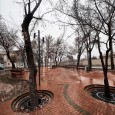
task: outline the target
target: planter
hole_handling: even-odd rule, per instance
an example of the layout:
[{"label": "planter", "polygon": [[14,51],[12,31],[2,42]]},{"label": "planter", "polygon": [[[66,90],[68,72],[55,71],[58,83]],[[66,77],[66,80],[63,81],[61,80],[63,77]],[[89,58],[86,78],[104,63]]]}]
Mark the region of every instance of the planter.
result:
[{"label": "planter", "polygon": [[20,77],[24,74],[24,70],[21,68],[15,68],[17,69],[12,69],[11,71],[12,77]]}]

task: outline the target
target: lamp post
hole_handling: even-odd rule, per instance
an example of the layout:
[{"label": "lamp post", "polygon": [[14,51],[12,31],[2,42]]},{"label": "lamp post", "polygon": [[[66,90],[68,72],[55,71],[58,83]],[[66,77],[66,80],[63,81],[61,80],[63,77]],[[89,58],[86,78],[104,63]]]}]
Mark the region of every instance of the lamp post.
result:
[{"label": "lamp post", "polygon": [[[39,87],[41,85],[41,81],[40,77],[41,71],[40,73],[41,61],[41,57],[40,53],[41,55],[40,49],[41,51],[40,44],[40,30],[38,30],[38,51],[37,49],[38,55],[38,59],[37,57],[38,65],[38,73],[39,83]],[[44,36],[43,38],[42,41],[43,39],[42,43],[44,43]],[[34,32],[34,37],[35,39],[36,35]]]},{"label": "lamp post", "polygon": [[41,83],[40,80],[41,82],[40,77],[40,68],[41,66],[40,61],[41,63],[40,56],[40,31],[38,29],[38,70],[39,74],[38,72],[39,82],[39,87]]}]

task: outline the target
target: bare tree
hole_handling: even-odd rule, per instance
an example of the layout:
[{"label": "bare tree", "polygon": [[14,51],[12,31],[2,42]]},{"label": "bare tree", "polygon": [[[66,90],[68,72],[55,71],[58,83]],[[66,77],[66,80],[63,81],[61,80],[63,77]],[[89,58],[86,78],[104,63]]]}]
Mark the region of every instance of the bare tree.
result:
[{"label": "bare tree", "polygon": [[[17,48],[18,48],[17,54],[18,52],[18,57],[17,58],[18,62],[23,63],[24,68],[27,68],[27,59],[25,51],[25,47],[21,44],[24,44],[23,43],[19,44]],[[20,66],[21,68],[22,63]]]},{"label": "bare tree", "polygon": [[[77,33],[77,32],[79,29],[81,34],[82,33],[83,38],[83,42],[82,46],[83,45],[85,44],[87,52],[88,66],[88,67],[90,71],[92,67],[91,54],[94,47],[94,40],[95,36],[92,28],[91,28],[82,22],[81,19],[76,18],[76,15],[73,10],[77,11],[78,10],[76,5],[76,7],[72,6],[72,2],[71,1],[59,0],[59,1],[56,5],[54,9],[56,10],[56,11],[55,15],[58,21],[58,22],[62,23],[60,25],[64,26],[68,26],[72,28],[75,32],[73,33]],[[81,51],[81,47],[79,47],[79,50],[77,58],[78,62],[79,62],[80,56],[83,52]],[[89,8],[85,9],[87,8],[84,9],[88,12],[86,16],[88,18],[90,18],[91,14],[90,16],[90,12]],[[62,18],[58,18],[61,16],[59,16],[61,13],[62,17],[66,20],[62,20]],[[78,66],[80,64],[78,63],[77,63]],[[81,39],[80,41],[82,41]]]},{"label": "bare tree", "polygon": [[64,43],[63,39],[60,38],[60,37],[56,39],[53,39],[52,36],[48,35],[50,36],[46,36],[45,39],[46,47],[45,56],[44,56],[46,61],[46,65],[48,65],[49,61],[49,59],[54,63],[52,64],[56,66],[60,64],[63,58],[65,52],[63,51],[65,51],[65,47],[66,47]]},{"label": "bare tree", "polygon": [[[114,32],[115,25],[114,24],[115,20],[114,15],[114,11],[115,11],[114,7],[106,3],[110,2],[108,3],[115,5],[115,1],[113,0],[109,1],[111,0],[106,0],[105,4],[104,1],[100,3],[98,2],[100,1],[96,0],[98,1],[94,0],[95,6],[100,16],[100,18],[103,22],[103,26],[102,29],[105,35],[107,35],[109,39],[111,44],[110,51],[110,55],[111,65],[111,69],[114,69],[114,65],[113,52],[113,43],[112,43],[114,35],[115,35]],[[101,6],[105,6],[105,9],[102,11],[99,4],[101,4]],[[105,16],[104,13],[108,14]]]},{"label": "bare tree", "polygon": [[61,63],[65,55],[66,49],[67,48],[63,40],[63,38],[59,38],[61,37],[57,38],[54,42],[52,52],[52,57],[54,65],[57,66]]},{"label": "bare tree", "polygon": [[15,68],[15,64],[13,63],[16,61],[14,61],[12,56],[11,53],[12,52],[14,47],[16,46],[16,42],[17,36],[16,35],[16,31],[12,30],[8,30],[8,28],[5,23],[1,20],[0,21],[0,44],[6,52],[7,56],[10,61],[12,65],[12,68]]},{"label": "bare tree", "polygon": [[[108,56],[110,51],[112,51],[112,39],[114,35],[114,24],[113,22],[115,21],[114,18],[114,11],[113,7],[112,7],[104,2],[105,1],[91,0],[90,1],[91,5],[90,5],[91,15],[89,19],[87,17],[88,13],[86,9],[88,8],[79,3],[79,9],[78,7],[78,3],[79,1],[78,0],[74,0],[74,4],[73,6],[77,8],[74,11],[75,14],[74,15],[77,19],[81,20],[82,24],[87,25],[91,28],[97,33],[98,43],[98,48],[100,55],[102,65],[103,69],[104,77],[105,91],[105,95],[107,98],[111,98],[110,97],[109,85],[107,76],[108,66]],[[107,36],[108,36],[108,37],[107,41],[106,38],[103,43],[105,42],[106,48],[107,48],[106,52],[106,56],[105,63],[104,62],[102,52],[100,48],[100,33],[102,33]]]},{"label": "bare tree", "polygon": [[49,58],[52,58],[52,53],[54,41],[54,38],[52,36],[48,35],[49,36],[45,36],[44,40],[45,38],[45,45],[46,43],[44,56],[45,58],[45,65],[48,66],[49,60]]},{"label": "bare tree", "polygon": [[84,37],[80,35],[79,34],[78,32],[78,37],[75,38],[75,44],[77,55],[77,71],[78,69],[80,61],[80,58],[85,49],[84,40],[83,41]]},{"label": "bare tree", "polygon": [[[84,8],[83,4],[82,6],[80,3],[80,6],[78,1],[76,1],[76,5],[73,5],[72,12],[73,10],[73,14],[71,14],[76,22],[78,24],[80,24],[78,26],[80,30],[80,33],[81,31],[83,37],[82,37],[80,41],[83,41],[81,42],[83,46],[85,43],[85,46],[87,53],[88,66],[88,70],[91,70],[92,66],[92,59],[91,61],[92,54],[91,56],[92,52],[92,51],[94,47],[96,36],[96,32],[90,27],[85,23],[84,24],[84,20],[90,20],[90,24],[93,20],[90,19],[92,15],[92,10],[91,10],[89,2],[86,3]],[[83,17],[84,19],[83,21],[80,17],[76,16],[78,15],[79,12],[82,18]],[[79,52],[80,54],[80,49]]]},{"label": "bare tree", "polygon": [[[30,71],[29,80],[30,88],[29,88],[31,104],[31,108],[34,109],[37,105],[37,94],[36,90],[37,92],[36,76],[37,70],[34,63],[33,53],[31,45],[30,36],[29,30],[29,26],[31,22],[34,17],[34,15],[36,11],[39,7],[42,1],[43,0],[29,0],[27,1],[23,0],[24,8],[24,17],[22,25],[22,32],[24,37],[25,47],[27,58],[28,66]],[[32,3],[36,3],[34,4],[33,5],[33,9],[32,7]],[[36,19],[40,19],[42,18],[38,18]]]}]

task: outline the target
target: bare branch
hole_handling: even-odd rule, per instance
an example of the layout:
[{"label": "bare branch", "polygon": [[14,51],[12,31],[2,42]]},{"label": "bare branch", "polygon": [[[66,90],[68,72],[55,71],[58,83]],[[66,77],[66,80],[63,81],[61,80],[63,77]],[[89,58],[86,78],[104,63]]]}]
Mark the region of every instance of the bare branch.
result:
[{"label": "bare branch", "polygon": [[30,4],[31,6],[30,0],[29,0],[28,7],[28,15],[31,11],[30,10]]},{"label": "bare branch", "polygon": [[31,34],[34,29],[36,25],[38,20],[36,20],[33,25],[32,29],[30,31],[30,37],[31,35]]},{"label": "bare branch", "polygon": [[51,10],[52,11],[45,12],[44,14],[43,13],[41,17],[42,19],[44,15],[52,12],[55,10]]},{"label": "bare branch", "polygon": [[24,7],[25,15],[27,15],[26,5],[27,5],[24,0],[23,1]]},{"label": "bare branch", "polygon": [[[109,2],[105,0],[104,2],[113,7],[115,11],[115,6]],[[114,4],[115,2],[115,0],[114,0]]]},{"label": "bare branch", "polygon": [[34,16],[32,17],[38,20],[42,20],[42,18],[40,17],[36,17]]},{"label": "bare branch", "polygon": [[31,13],[32,13],[32,16],[34,14],[37,9],[40,5],[42,0],[39,0],[39,1],[34,8]]},{"label": "bare branch", "polygon": [[101,17],[106,24],[107,24],[107,23],[103,17],[97,5],[96,0],[94,0],[95,4],[96,7]]}]

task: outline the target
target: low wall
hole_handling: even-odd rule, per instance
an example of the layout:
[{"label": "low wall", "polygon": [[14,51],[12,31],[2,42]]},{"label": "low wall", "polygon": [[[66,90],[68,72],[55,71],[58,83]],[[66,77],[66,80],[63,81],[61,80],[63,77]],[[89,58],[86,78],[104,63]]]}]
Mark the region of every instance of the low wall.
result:
[{"label": "low wall", "polygon": [[[101,60],[99,59],[92,59],[92,65],[97,66],[101,66]],[[88,65],[88,61],[86,60],[82,60],[81,63],[83,65]],[[109,58],[108,61],[108,65],[111,65],[110,60]],[[114,58],[114,62],[115,64],[115,60]],[[104,61],[105,63],[105,60]]]}]

